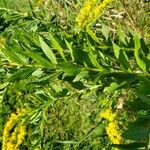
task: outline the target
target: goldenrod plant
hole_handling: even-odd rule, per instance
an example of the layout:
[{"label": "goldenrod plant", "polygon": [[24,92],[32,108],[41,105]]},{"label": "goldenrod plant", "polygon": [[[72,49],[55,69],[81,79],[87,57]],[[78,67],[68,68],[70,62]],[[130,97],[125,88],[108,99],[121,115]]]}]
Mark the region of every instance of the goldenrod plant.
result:
[{"label": "goldenrod plant", "polygon": [[5,150],[101,150],[128,149],[132,150],[141,149],[150,149],[149,135],[150,131],[150,96],[150,43],[149,36],[150,30],[149,21],[150,3],[139,0],[52,0],[26,0],[22,1],[16,0],[1,0],[0,3],[0,149]]}]

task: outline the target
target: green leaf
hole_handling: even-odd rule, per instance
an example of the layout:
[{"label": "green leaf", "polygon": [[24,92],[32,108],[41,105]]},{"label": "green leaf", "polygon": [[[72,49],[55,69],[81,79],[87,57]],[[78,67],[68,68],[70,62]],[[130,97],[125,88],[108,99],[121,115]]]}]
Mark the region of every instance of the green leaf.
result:
[{"label": "green leaf", "polygon": [[150,129],[142,126],[136,126],[132,125],[134,126],[129,127],[126,132],[123,136],[125,139],[136,140],[142,140],[146,139],[149,133],[149,131]]},{"label": "green leaf", "polygon": [[136,34],[134,34],[134,39],[133,37],[134,41],[134,45],[135,43],[134,48],[134,54],[136,61],[136,62],[141,69],[145,72],[146,72],[146,64],[140,57],[140,53],[141,45],[139,36]]},{"label": "green leaf", "polygon": [[10,76],[7,81],[12,82],[17,82],[17,81],[25,79],[29,77],[36,69],[35,67],[30,67],[32,68],[24,68],[19,70]]},{"label": "green leaf", "polygon": [[94,41],[100,44],[100,41],[99,40],[93,32],[93,31],[88,28],[86,30],[87,32],[91,37]]},{"label": "green leaf", "polygon": [[124,50],[123,52],[122,48],[121,50],[119,46],[114,43],[113,44],[114,53],[116,57],[121,64],[124,68],[125,70],[131,72],[131,68],[129,62],[128,63],[128,58],[125,52]]},{"label": "green leaf", "polygon": [[26,54],[38,63],[39,65],[53,69],[56,67],[46,59],[41,56],[40,54],[32,52],[28,50],[26,50]]},{"label": "green leaf", "polygon": [[140,148],[144,148],[146,144],[144,143],[139,143],[133,142],[135,143],[123,144],[112,144],[112,146],[120,149],[121,150],[136,150]]},{"label": "green leaf", "polygon": [[141,99],[149,105],[150,105],[150,97],[149,99],[150,91],[150,87],[149,89],[150,85],[150,80],[144,77],[138,77],[138,78],[140,81],[140,83],[136,90],[136,94],[139,95],[137,96],[141,98],[139,99]]},{"label": "green leaf", "polygon": [[119,38],[119,42],[120,40],[123,44],[127,45],[126,39],[126,35],[125,34],[121,29],[122,28],[118,27],[117,34]]},{"label": "green leaf", "polygon": [[127,82],[125,81],[119,84],[115,83],[117,82],[112,82],[109,87],[107,87],[103,90],[106,92],[110,94],[111,93],[115,92],[117,90],[122,89],[120,88],[125,87],[123,86],[127,84]]},{"label": "green leaf", "polygon": [[42,55],[37,52],[34,52],[30,51],[28,47],[22,44],[19,45],[25,50],[25,54],[27,55],[34,60],[40,65],[48,68],[54,69],[56,66],[49,61],[43,57],[41,56]]},{"label": "green leaf", "polygon": [[6,83],[0,83],[0,90],[2,90],[6,87],[8,87],[6,86],[10,83],[8,82],[4,82]]},{"label": "green leaf", "polygon": [[42,38],[42,37],[39,36],[39,39],[42,49],[45,54],[50,60],[53,64],[57,64],[58,63],[56,59],[55,55],[51,49],[44,41]]},{"label": "green leaf", "polygon": [[27,63],[21,59],[22,58],[18,56],[20,55],[18,55],[13,51],[9,49],[2,49],[2,51],[7,59],[8,61],[13,62],[24,65]]},{"label": "green leaf", "polygon": [[66,62],[68,63],[64,62],[60,64],[59,63],[58,68],[61,70],[59,71],[63,71],[65,73],[64,76],[72,76],[76,75],[81,71],[81,67],[78,66],[72,63]]},{"label": "green leaf", "polygon": [[24,42],[29,44],[33,47],[39,47],[39,45],[38,36],[33,35],[35,36],[31,35],[33,34],[27,34],[25,33],[22,35],[24,40],[26,40]]},{"label": "green leaf", "polygon": [[106,40],[108,40],[109,36],[109,31],[108,27],[104,24],[102,24],[102,28],[101,31]]},{"label": "green leaf", "polygon": [[108,88],[107,86],[104,90],[104,92],[111,93],[115,91],[116,89],[117,91],[117,89],[120,85],[115,82],[112,82]]},{"label": "green leaf", "polygon": [[73,81],[74,82],[75,82],[79,81],[85,77],[87,77],[89,72],[87,71],[82,71],[78,74],[77,75]]},{"label": "green leaf", "polygon": [[87,50],[89,57],[92,63],[95,67],[100,69],[103,70],[103,68],[99,63],[97,60],[97,56],[96,52],[94,48],[91,44],[88,38],[87,39],[87,45],[84,45],[86,50]]},{"label": "green leaf", "polygon": [[69,91],[68,89],[62,89],[62,90],[54,94],[53,96],[57,98],[64,97],[66,96]]},{"label": "green leaf", "polygon": [[58,51],[62,58],[66,61],[65,55],[64,55],[62,47],[60,45],[53,35],[51,33],[49,34],[50,36],[50,40],[53,45],[53,46],[57,51],[58,49]]},{"label": "green leaf", "polygon": [[148,53],[147,58],[150,62],[150,54],[149,55]]},{"label": "green leaf", "polygon": [[70,54],[73,62],[74,60],[73,52],[72,45],[65,39],[66,44],[68,49],[70,50]]},{"label": "green leaf", "polygon": [[141,80],[140,85],[137,89],[139,93],[146,96],[146,95],[150,95],[150,87],[149,89],[150,85],[150,80],[147,80],[149,79],[142,77],[144,78],[140,77],[139,78],[140,82]]},{"label": "green leaf", "polygon": [[75,48],[73,52],[73,53],[75,60],[76,63],[82,65],[86,67],[88,66],[89,67],[93,67],[93,65],[89,57],[89,55],[87,51],[83,50],[83,48],[81,47],[79,48]]},{"label": "green leaf", "polygon": [[70,81],[70,83],[68,80],[68,82],[72,87],[76,89],[81,90],[85,89],[86,87],[83,83],[79,81],[75,82]]}]

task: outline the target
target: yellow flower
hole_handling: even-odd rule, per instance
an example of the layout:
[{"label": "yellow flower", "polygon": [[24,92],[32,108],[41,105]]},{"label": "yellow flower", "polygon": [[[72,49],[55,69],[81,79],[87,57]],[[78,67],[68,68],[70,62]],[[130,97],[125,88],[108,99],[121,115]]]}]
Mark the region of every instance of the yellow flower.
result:
[{"label": "yellow flower", "polygon": [[88,0],[87,2],[86,0],[82,8],[81,9],[79,14],[77,15],[76,20],[77,23],[80,28],[84,27],[84,26],[94,22],[103,12],[106,7],[110,4],[112,0],[102,0],[104,1],[99,4],[98,5],[98,1],[96,0]]},{"label": "yellow flower", "polygon": [[15,128],[13,133],[12,133],[9,141],[10,141],[15,144],[16,142],[16,137],[18,133],[18,129],[16,128]]},{"label": "yellow flower", "polygon": [[93,7],[97,1],[98,0],[89,0],[85,1],[85,2],[83,6],[80,11],[80,12],[76,18],[76,21],[79,27],[83,27],[86,23],[88,17]]},{"label": "yellow flower", "polygon": [[18,116],[19,116],[23,115],[26,111],[26,109],[22,108],[17,108],[17,112]]},{"label": "yellow flower", "polygon": [[115,118],[117,114],[115,113],[113,113],[111,109],[108,109],[104,111],[100,114],[100,117],[104,118],[110,121],[113,121]]},{"label": "yellow flower", "polygon": [[2,146],[3,144],[2,149],[2,150],[6,150],[7,146],[7,142],[10,134],[10,130],[12,129],[15,124],[17,120],[17,115],[13,113],[12,113],[10,117],[6,123],[5,128],[4,126],[3,139]]},{"label": "yellow flower", "polygon": [[5,150],[14,150],[15,146],[13,143],[9,142],[7,144],[7,149]]},{"label": "yellow flower", "polygon": [[17,136],[17,143],[15,147],[15,150],[19,149],[18,148],[22,143],[25,137],[26,133],[26,126],[24,125],[19,127],[19,132]]},{"label": "yellow flower", "polygon": [[108,136],[113,144],[120,144],[120,143],[122,139],[121,134],[120,135],[118,124],[115,122],[110,122],[106,128],[106,132]]},{"label": "yellow flower", "polygon": [[90,23],[94,22],[97,18],[101,16],[105,8],[110,4],[112,0],[105,0],[101,3],[96,7],[94,7],[96,8],[92,10],[89,17],[90,22],[88,23]]},{"label": "yellow flower", "polygon": [[[17,109],[17,113],[15,114],[16,113],[11,113],[10,117],[9,117],[7,122],[6,123],[4,127],[3,136],[2,146],[2,150],[17,150],[20,144],[20,142],[21,144],[25,136],[25,126],[21,126],[18,130],[18,128],[17,126],[14,130],[14,132],[10,133],[10,131],[15,127],[13,126],[17,125],[17,122],[20,117],[21,116],[22,116],[25,111],[25,109]],[[17,140],[17,136],[18,138],[20,140]],[[16,146],[17,144],[17,148]]]},{"label": "yellow flower", "polygon": [[13,130],[15,131],[11,134],[10,138],[8,138],[6,145],[7,146],[3,149],[8,150],[18,150],[19,147],[22,143],[25,137],[26,133],[26,126],[24,125],[20,125],[22,126],[18,126]]}]

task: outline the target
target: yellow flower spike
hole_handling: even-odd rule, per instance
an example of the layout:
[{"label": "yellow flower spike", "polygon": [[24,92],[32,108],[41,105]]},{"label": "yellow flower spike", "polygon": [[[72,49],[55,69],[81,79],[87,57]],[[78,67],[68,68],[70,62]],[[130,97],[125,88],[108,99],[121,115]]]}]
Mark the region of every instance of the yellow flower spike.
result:
[{"label": "yellow flower spike", "polygon": [[4,126],[3,139],[2,146],[2,150],[6,150],[7,146],[7,142],[9,137],[10,131],[13,127],[15,124],[17,120],[17,115],[13,113],[12,113],[10,117],[6,123],[5,128]]},{"label": "yellow flower spike", "polygon": [[100,114],[100,117],[106,119],[110,121],[112,121],[116,118],[117,114],[112,112],[112,110],[110,109],[108,109],[104,111]]},{"label": "yellow flower spike", "polygon": [[76,18],[77,25],[81,28],[85,27],[84,26],[94,22],[101,14],[102,16],[102,14],[104,10],[112,1],[113,0],[103,0],[99,5],[97,0],[87,0],[89,1],[85,1],[85,2],[79,13]]},{"label": "yellow flower spike", "polygon": [[87,2],[86,0],[83,6],[80,11],[80,12],[76,18],[76,21],[79,27],[81,27],[81,28],[85,25],[87,17],[89,16],[89,14],[91,11],[93,7],[97,1],[98,0],[88,0]]},{"label": "yellow flower spike", "polygon": [[5,150],[14,150],[15,146],[13,143],[9,142],[7,144],[7,149]]},{"label": "yellow flower spike", "polygon": [[[24,109],[17,109],[17,113],[15,114],[16,113],[11,113],[10,117],[9,117],[7,122],[6,123],[4,127],[3,136],[2,146],[2,150],[18,150],[19,147],[22,143],[25,137],[26,133],[26,126],[20,125],[22,126],[18,126],[19,123],[16,122],[19,120],[20,116],[21,116],[27,111]],[[14,130],[11,134],[10,132],[17,124],[17,128],[16,126]]]},{"label": "yellow flower spike", "polygon": [[19,127],[19,132],[17,136],[17,143],[15,147],[16,150],[17,150],[20,145],[21,145],[25,138],[26,132],[26,126],[24,125]]},{"label": "yellow flower spike", "polygon": [[119,131],[119,127],[117,123],[115,122],[110,122],[106,128],[106,132],[108,136],[113,144],[120,144],[120,143],[122,139],[121,135]]},{"label": "yellow flower spike", "polygon": [[18,130],[19,129],[15,128],[13,133],[11,135],[10,142],[14,143],[15,145],[16,141],[16,137],[18,132]]},{"label": "yellow flower spike", "polygon": [[90,22],[88,23],[91,23],[95,21],[96,19],[102,15],[105,8],[110,4],[112,0],[105,0],[101,3],[96,7],[94,7],[96,8],[92,10],[94,11],[91,11],[90,20],[89,18]]}]

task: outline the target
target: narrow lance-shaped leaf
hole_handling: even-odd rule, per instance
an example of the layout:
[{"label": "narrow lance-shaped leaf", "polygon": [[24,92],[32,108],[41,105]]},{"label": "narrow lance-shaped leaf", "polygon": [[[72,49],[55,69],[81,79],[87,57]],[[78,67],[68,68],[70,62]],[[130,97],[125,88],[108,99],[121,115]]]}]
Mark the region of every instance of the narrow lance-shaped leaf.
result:
[{"label": "narrow lance-shaped leaf", "polygon": [[50,40],[56,50],[58,50],[58,51],[62,58],[66,61],[65,55],[64,55],[62,47],[60,45],[53,35],[51,33],[49,34],[50,36]]},{"label": "narrow lance-shaped leaf", "polygon": [[7,49],[2,49],[2,51],[8,61],[13,62],[24,65],[27,63],[25,62],[16,54],[11,50]]},{"label": "narrow lance-shaped leaf", "polygon": [[49,46],[46,44],[42,38],[42,37],[39,36],[39,40],[43,51],[45,54],[50,60],[53,64],[57,64],[57,61],[55,55]]},{"label": "narrow lance-shaped leaf", "polygon": [[126,36],[124,32],[122,31],[120,27],[118,27],[117,34],[119,38],[119,41],[126,45],[127,45],[126,38],[125,39]]},{"label": "narrow lance-shaped leaf", "polygon": [[141,45],[139,36],[136,34],[135,33],[133,40],[134,38],[134,45],[135,43],[134,47],[135,45],[134,50],[134,55],[137,63],[140,68],[145,72],[146,72],[146,64],[140,57],[140,51]]},{"label": "narrow lance-shaped leaf", "polygon": [[37,69],[35,67],[32,67],[28,68],[24,68],[19,70],[11,75],[7,80],[7,81],[12,82],[17,82],[17,81],[25,79],[29,77],[30,75],[31,77],[31,74]]},{"label": "narrow lance-shaped leaf", "polygon": [[74,60],[73,52],[72,45],[65,39],[66,44],[68,49],[70,50],[70,54],[73,62]]},{"label": "narrow lance-shaped leaf", "polygon": [[130,72],[131,72],[131,68],[129,62],[128,63],[128,58],[125,52],[124,50],[123,52],[122,48],[121,50],[119,46],[114,43],[113,44],[114,53],[116,57],[121,64],[124,68],[126,70]]},{"label": "narrow lance-shaped leaf", "polygon": [[65,76],[74,76],[78,74],[81,70],[81,67],[76,65],[72,63],[66,62],[62,62],[64,63],[60,63],[58,66],[59,70],[60,70],[65,73]]},{"label": "narrow lance-shaped leaf", "polygon": [[86,77],[87,77],[89,72],[87,71],[81,71],[80,73],[76,75],[75,79],[72,81],[75,82],[80,81],[82,79]]},{"label": "narrow lance-shaped leaf", "polygon": [[32,52],[33,51],[28,50],[28,48],[26,48],[22,43],[21,46],[25,51],[26,54],[31,58],[36,61],[39,65],[50,68],[54,69],[55,67],[55,65],[54,65],[47,60],[48,59],[43,58],[40,54]]},{"label": "narrow lance-shaped leaf", "polygon": [[102,26],[101,31],[106,40],[108,40],[109,36],[109,31],[108,27],[104,24],[102,24]]},{"label": "narrow lance-shaped leaf", "polygon": [[94,41],[100,44],[100,41],[99,40],[93,32],[93,31],[88,28],[87,28],[86,32],[87,30],[87,32],[91,37]]},{"label": "narrow lance-shaped leaf", "polygon": [[27,55],[37,62],[39,65],[50,68],[54,68],[54,65],[49,62],[49,61],[38,54],[36,54],[30,51],[25,52],[27,53]]},{"label": "narrow lance-shaped leaf", "polygon": [[89,56],[89,57],[93,65],[98,68],[102,70],[103,70],[103,67],[99,64],[97,60],[97,56],[93,49],[95,48],[93,47],[87,37],[87,42],[88,40],[87,44],[89,45],[85,46],[85,47],[88,52]]}]

